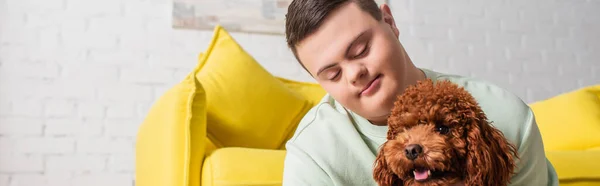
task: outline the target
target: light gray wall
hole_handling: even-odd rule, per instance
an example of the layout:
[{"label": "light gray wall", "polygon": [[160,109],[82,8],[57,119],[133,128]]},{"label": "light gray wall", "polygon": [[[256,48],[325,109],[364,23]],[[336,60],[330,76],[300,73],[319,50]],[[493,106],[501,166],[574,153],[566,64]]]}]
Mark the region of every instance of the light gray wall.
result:
[{"label": "light gray wall", "polygon": [[588,85],[600,83],[600,5],[600,1],[570,0],[487,0],[483,1],[471,0],[391,0],[390,3],[398,24],[401,29],[401,39],[416,64],[420,66],[446,72],[477,77],[488,80],[513,92],[529,103],[541,100]]}]

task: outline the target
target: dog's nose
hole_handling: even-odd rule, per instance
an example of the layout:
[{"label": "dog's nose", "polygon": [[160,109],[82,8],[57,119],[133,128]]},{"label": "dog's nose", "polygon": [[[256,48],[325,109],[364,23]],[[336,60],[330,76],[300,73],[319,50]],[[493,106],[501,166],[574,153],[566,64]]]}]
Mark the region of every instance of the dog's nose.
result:
[{"label": "dog's nose", "polygon": [[420,145],[416,144],[411,144],[407,146],[406,146],[405,150],[405,154],[408,159],[413,160],[417,158],[420,153],[422,153],[422,147]]}]

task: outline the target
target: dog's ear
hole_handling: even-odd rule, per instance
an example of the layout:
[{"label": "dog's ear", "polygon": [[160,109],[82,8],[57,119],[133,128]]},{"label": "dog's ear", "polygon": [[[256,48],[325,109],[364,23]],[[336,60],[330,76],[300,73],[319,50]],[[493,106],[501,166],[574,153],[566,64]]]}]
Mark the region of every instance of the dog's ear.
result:
[{"label": "dog's ear", "polygon": [[[399,186],[403,185],[403,183],[401,179],[393,172],[389,169],[388,165],[385,159],[384,150],[386,148],[381,148],[377,156],[374,164],[373,177],[376,182],[379,186]],[[382,147],[386,147],[384,146],[389,142],[385,141]]]},{"label": "dog's ear", "polygon": [[514,160],[518,158],[515,147],[507,141],[502,132],[490,125],[482,111],[478,113],[471,113],[469,115],[478,117],[468,118],[470,124],[466,125],[467,152],[466,170],[467,174],[466,179],[466,185],[507,185],[509,182],[516,166]]}]

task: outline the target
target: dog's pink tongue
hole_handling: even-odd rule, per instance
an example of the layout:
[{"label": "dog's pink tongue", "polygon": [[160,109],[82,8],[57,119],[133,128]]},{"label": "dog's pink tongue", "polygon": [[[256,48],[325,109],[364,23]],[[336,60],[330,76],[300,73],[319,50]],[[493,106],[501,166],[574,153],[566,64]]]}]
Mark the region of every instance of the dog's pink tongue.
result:
[{"label": "dog's pink tongue", "polygon": [[428,178],[429,174],[429,170],[417,170],[413,171],[415,179],[418,180],[426,180]]}]

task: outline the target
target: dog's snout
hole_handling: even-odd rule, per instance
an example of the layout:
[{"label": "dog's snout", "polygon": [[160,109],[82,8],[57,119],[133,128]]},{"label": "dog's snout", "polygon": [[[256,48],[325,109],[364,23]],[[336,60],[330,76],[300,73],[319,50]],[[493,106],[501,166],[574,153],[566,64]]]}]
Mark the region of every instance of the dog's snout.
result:
[{"label": "dog's snout", "polygon": [[420,145],[416,144],[411,144],[407,146],[406,146],[405,150],[405,154],[408,159],[413,160],[417,158],[420,153],[422,153],[422,147]]}]

